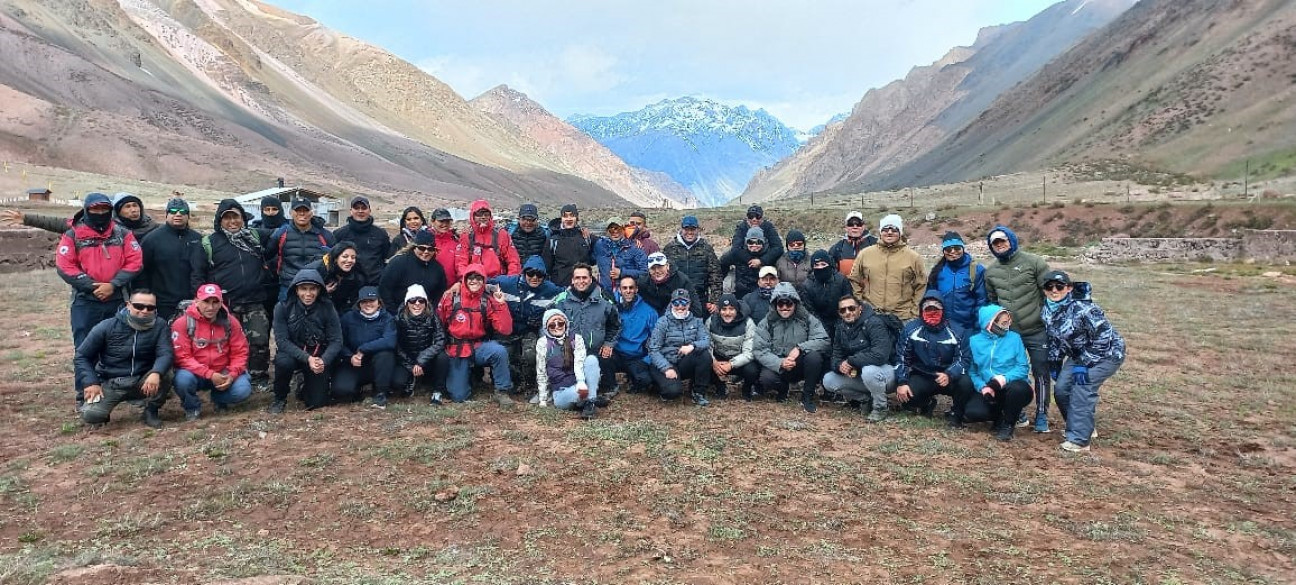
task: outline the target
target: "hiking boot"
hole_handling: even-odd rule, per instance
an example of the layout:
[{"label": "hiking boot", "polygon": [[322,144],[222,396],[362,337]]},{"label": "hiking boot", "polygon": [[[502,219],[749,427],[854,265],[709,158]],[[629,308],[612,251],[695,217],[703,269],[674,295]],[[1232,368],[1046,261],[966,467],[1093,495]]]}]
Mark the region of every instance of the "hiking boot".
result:
[{"label": "hiking boot", "polygon": [[1034,422],[1034,433],[1050,433],[1047,416],[1042,414],[1036,416]]},{"label": "hiking boot", "polygon": [[948,429],[960,430],[965,428],[965,424],[962,416],[952,412],[946,419]]},{"label": "hiking boot", "polygon": [[937,405],[937,400],[933,397],[925,404],[919,408],[919,414],[926,418],[932,418],[934,415],[934,411]]},{"label": "hiking boot", "polygon": [[867,422],[876,423],[881,422],[887,419],[889,415],[889,409],[885,407],[880,408],[874,408],[866,418]]},{"label": "hiking boot", "polygon": [[387,398],[385,393],[379,393],[374,395],[372,399],[371,406],[378,409],[385,409],[387,406]]},{"label": "hiking boot", "polygon": [[595,401],[591,400],[585,400],[581,409],[580,418],[584,420],[590,420],[595,418],[597,411]]},{"label": "hiking boot", "polygon": [[200,417],[200,410],[193,410],[191,411],[185,411],[185,421],[190,422],[197,421]]},{"label": "hiking boot", "polygon": [[801,402],[803,409],[808,413],[815,413],[817,410],[817,406],[815,402],[811,399],[806,399]]},{"label": "hiking boot", "polygon": [[1015,430],[1015,425],[1010,422],[1005,422],[998,425],[995,438],[1000,441],[1004,442],[1011,441]]},{"label": "hiking boot", "polygon": [[430,405],[443,405],[442,396],[442,392],[432,392],[430,399]]},{"label": "hiking boot", "polygon": [[694,403],[699,406],[704,407],[710,404],[709,400],[701,393],[696,392],[691,395]]},{"label": "hiking boot", "polygon": [[1031,423],[1027,416],[1024,410],[1019,416],[1015,424],[1016,428],[1023,428],[1027,427],[1031,425]]},{"label": "hiking boot", "polygon": [[143,411],[141,416],[143,424],[151,428],[156,429],[161,428],[163,424],[158,412],[155,408],[146,407]]},{"label": "hiking boot", "polygon": [[79,399],[76,401],[75,412],[79,415],[84,411],[86,403],[84,399]]},{"label": "hiking boot", "polygon": [[268,414],[278,415],[283,414],[286,408],[286,401],[282,400],[274,400],[267,410]]},{"label": "hiking boot", "polygon": [[494,399],[501,408],[506,408],[511,407],[516,403],[508,395],[506,391],[494,391]]},{"label": "hiking boot", "polygon": [[596,398],[592,400],[596,407],[601,408],[606,408],[610,405],[611,401],[610,397],[606,395],[600,394]]},{"label": "hiking boot", "polygon": [[1060,446],[1061,450],[1072,453],[1081,453],[1090,451],[1089,445],[1080,445],[1069,441],[1065,441]]}]

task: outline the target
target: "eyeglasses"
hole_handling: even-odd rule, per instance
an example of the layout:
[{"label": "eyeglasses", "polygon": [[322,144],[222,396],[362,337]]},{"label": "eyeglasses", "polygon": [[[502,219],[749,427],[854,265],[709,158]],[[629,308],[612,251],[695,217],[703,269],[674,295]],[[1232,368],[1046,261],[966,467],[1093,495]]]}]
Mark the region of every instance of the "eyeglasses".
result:
[{"label": "eyeglasses", "polygon": [[567,323],[564,321],[556,321],[548,324],[546,328],[552,330],[563,329],[567,327]]},{"label": "eyeglasses", "polygon": [[435,246],[427,245],[415,245],[415,250],[419,252],[431,252],[436,250]]},{"label": "eyeglasses", "polygon": [[860,307],[856,305],[850,305],[852,306],[839,307],[838,312],[843,315],[857,311]]},{"label": "eyeglasses", "polygon": [[897,227],[888,226],[880,229],[880,231],[884,233],[889,232],[894,232],[898,233],[900,231]]},{"label": "eyeglasses", "polygon": [[426,299],[419,298],[415,298],[407,301],[406,300],[407,304],[414,305],[423,305],[427,303]]},{"label": "eyeglasses", "polygon": [[180,208],[170,208],[166,211],[170,214],[180,214],[187,215],[190,213],[189,210]]},{"label": "eyeglasses", "polygon": [[754,245],[764,245],[765,242],[763,240],[755,239],[747,239],[745,244],[749,246]]},{"label": "eyeglasses", "polygon": [[1065,291],[1068,285],[1055,281],[1047,283],[1042,287],[1046,291]]},{"label": "eyeglasses", "polygon": [[746,217],[750,220],[759,220],[763,218],[764,217],[760,214],[754,213],[748,213]]},{"label": "eyeglasses", "polygon": [[780,300],[775,302],[775,306],[779,308],[787,308],[796,306],[796,302],[789,300]]},{"label": "eyeglasses", "polygon": [[864,227],[864,222],[860,220],[854,220],[854,219],[847,222],[846,225],[848,227]]},{"label": "eyeglasses", "polygon": [[151,304],[139,303],[131,302],[130,304],[136,311],[151,312],[157,310],[157,305]]},{"label": "eyeglasses", "polygon": [[671,305],[677,307],[684,307],[689,305],[690,301],[686,299],[678,299],[671,301]]},{"label": "eyeglasses", "polygon": [[483,282],[485,281],[485,277],[481,275],[476,274],[472,274],[465,277],[465,281],[470,281]]}]

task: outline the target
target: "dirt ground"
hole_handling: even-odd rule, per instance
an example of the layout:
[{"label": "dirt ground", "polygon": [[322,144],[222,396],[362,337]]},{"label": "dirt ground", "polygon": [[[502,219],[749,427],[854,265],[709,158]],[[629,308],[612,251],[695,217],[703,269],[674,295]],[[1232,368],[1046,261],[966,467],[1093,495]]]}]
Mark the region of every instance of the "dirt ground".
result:
[{"label": "dirt ground", "polygon": [[525,405],[504,413],[483,395],[466,405],[431,407],[423,395],[380,411],[358,405],[303,412],[295,403],[281,418],[263,414],[270,397],[261,393],[240,409],[186,423],[174,397],[162,412],[167,426],[155,432],[140,425],[136,409],[123,405],[104,429],[86,429],[73,417],[65,287],[50,270],[10,275],[0,281],[0,322],[8,333],[0,341],[0,583],[296,583],[281,575],[301,575],[325,583],[1288,583],[1296,572],[1296,378],[1296,289],[1289,279],[1259,277],[1262,267],[1215,267],[1211,273],[1163,267],[1076,267],[1074,275],[1094,281],[1097,297],[1131,346],[1125,368],[1104,387],[1094,451],[1078,457],[1059,453],[1060,434],[1021,433],[1009,444],[994,442],[983,424],[952,432],[939,421],[902,415],[868,426],[860,413],[833,404],[810,416],[794,404],[721,400],[706,409],[640,395],[622,396],[593,423]]}]

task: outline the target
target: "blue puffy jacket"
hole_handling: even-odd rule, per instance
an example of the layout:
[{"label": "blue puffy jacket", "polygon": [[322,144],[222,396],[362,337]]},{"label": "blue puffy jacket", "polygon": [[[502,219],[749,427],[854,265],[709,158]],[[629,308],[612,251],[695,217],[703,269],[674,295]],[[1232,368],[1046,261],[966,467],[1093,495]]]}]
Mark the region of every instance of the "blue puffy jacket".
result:
[{"label": "blue puffy jacket", "polygon": [[614,346],[614,350],[632,358],[646,356],[648,352],[647,343],[658,317],[657,312],[640,297],[636,296],[633,302],[627,305],[623,302],[619,290],[616,294],[616,304],[621,320],[621,332]]},{"label": "blue puffy jacket", "polygon": [[970,374],[974,388],[979,389],[985,386],[989,379],[997,375],[1003,375],[1008,382],[1019,380],[1029,383],[1030,369],[1029,357],[1019,334],[1010,330],[1001,335],[990,332],[988,327],[998,314],[1007,310],[998,305],[987,305],[978,311],[978,332],[969,338],[968,343],[971,353],[971,363]]},{"label": "blue puffy jacket", "polygon": [[710,336],[703,321],[690,313],[685,319],[677,319],[669,312],[657,320],[648,344],[652,364],[663,372],[673,368],[681,359],[680,348],[685,345],[692,345],[695,351],[707,351],[710,347]]},{"label": "blue puffy jacket", "polygon": [[539,270],[548,272],[540,256],[534,255],[526,259],[522,273],[518,275],[503,275],[492,278],[490,282],[497,285],[504,295],[513,321],[515,335],[520,335],[525,332],[539,332],[543,313],[553,306],[553,299],[564,290],[548,280],[543,281],[538,287],[533,288],[528,285],[524,275],[527,270]]},{"label": "blue puffy jacket", "polygon": [[343,314],[340,319],[343,342],[343,349],[340,359],[348,359],[358,351],[366,355],[386,351],[395,351],[397,343],[397,332],[394,315],[385,310],[380,310],[376,319],[366,320],[357,308]]},{"label": "blue puffy jacket", "polygon": [[985,267],[975,262],[970,254],[965,254],[958,262],[950,263],[942,258],[933,268],[929,275],[927,288],[937,290],[941,293],[945,312],[948,318],[969,333],[978,329],[978,310],[988,304],[985,280]]},{"label": "blue puffy jacket", "polygon": [[616,290],[616,286],[612,283],[609,275],[614,263],[616,267],[620,269],[620,277],[631,276],[637,279],[647,273],[647,257],[643,250],[634,244],[633,240],[626,238],[614,241],[606,237],[601,237],[596,240],[593,249],[593,255],[598,267],[600,286],[605,290]]},{"label": "blue puffy jacket", "polygon": [[[897,363],[895,372],[897,385],[907,385],[911,373],[917,371],[932,376],[942,372],[954,377],[966,373],[971,359],[966,337],[961,329],[946,318],[934,327],[925,325],[920,316],[906,323],[896,345],[896,355]],[[929,290],[920,302],[919,306],[928,299],[939,299],[939,292]]]}]

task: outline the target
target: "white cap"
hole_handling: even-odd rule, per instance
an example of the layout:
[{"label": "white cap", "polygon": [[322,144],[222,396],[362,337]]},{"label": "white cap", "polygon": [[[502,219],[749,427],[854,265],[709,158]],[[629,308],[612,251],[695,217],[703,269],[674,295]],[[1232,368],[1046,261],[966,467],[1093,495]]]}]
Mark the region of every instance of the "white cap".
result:
[{"label": "white cap", "polygon": [[758,278],[763,277],[767,275],[778,276],[777,269],[772,266],[763,266],[758,273]]},{"label": "white cap", "polygon": [[847,215],[844,221],[848,223],[852,219],[858,219],[863,221],[863,214],[858,211],[850,211]]},{"label": "white cap", "polygon": [[898,214],[891,214],[882,218],[879,224],[879,231],[880,231],[888,227],[894,227],[903,235],[903,220]]}]

